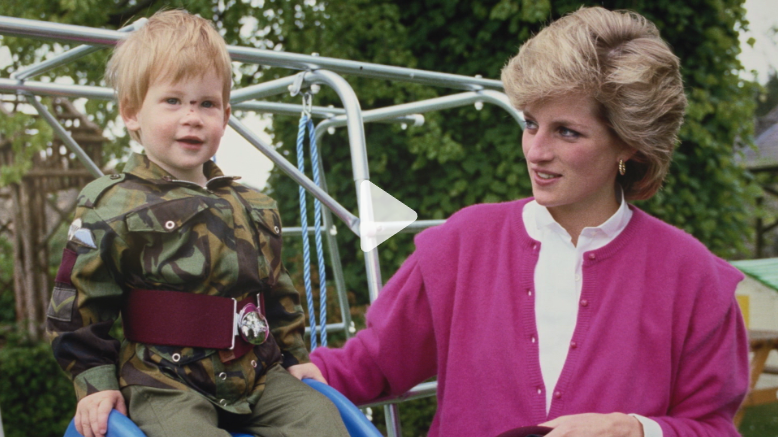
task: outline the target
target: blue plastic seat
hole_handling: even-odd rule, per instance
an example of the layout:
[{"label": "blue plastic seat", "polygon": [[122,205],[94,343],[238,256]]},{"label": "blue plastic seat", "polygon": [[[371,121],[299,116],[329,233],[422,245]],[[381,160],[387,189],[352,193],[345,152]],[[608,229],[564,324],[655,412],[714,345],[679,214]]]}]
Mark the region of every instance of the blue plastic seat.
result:
[{"label": "blue plastic seat", "polygon": [[[327,385],[311,379],[305,379],[304,382],[330,399],[337,407],[351,437],[382,437],[382,435],[355,405],[335,389]],[[114,409],[109,415],[108,428],[106,437],[147,437],[137,425],[128,418]],[[63,437],[83,437],[76,429],[72,419]],[[254,437],[247,434],[239,433],[230,433],[234,437]]]}]

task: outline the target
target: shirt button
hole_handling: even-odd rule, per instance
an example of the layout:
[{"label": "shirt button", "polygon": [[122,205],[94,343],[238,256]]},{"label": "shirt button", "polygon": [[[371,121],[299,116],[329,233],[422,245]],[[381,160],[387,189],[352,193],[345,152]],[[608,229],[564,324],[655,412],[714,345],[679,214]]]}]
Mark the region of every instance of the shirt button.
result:
[{"label": "shirt button", "polygon": [[224,372],[220,372],[222,373],[219,373],[219,378],[223,380],[226,380],[227,376],[228,375]]},{"label": "shirt button", "polygon": [[560,391],[555,391],[554,394],[554,398],[557,399],[561,398],[562,395]]},{"label": "shirt button", "polygon": [[582,301],[581,299],[580,305],[584,307],[587,307],[589,303],[588,300],[584,299]]},{"label": "shirt button", "polygon": [[256,368],[257,367],[257,363],[256,360],[251,360],[251,364],[253,368]]},{"label": "shirt button", "polygon": [[577,343],[575,341],[571,341],[570,346],[573,349],[577,348]]},{"label": "shirt button", "polygon": [[171,220],[168,221],[164,224],[166,225],[164,225],[166,229],[171,230],[175,227],[175,222]]},{"label": "shirt button", "polygon": [[596,258],[596,254],[594,253],[590,253],[588,256],[589,259],[591,260],[595,260]]}]

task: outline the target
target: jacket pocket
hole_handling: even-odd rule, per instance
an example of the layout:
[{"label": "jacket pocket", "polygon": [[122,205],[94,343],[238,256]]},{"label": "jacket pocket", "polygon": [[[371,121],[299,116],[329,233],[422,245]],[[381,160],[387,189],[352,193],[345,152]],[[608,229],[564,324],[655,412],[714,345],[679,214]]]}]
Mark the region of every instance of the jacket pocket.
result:
[{"label": "jacket pocket", "polygon": [[[182,288],[206,279],[209,273],[208,252],[208,232],[205,212],[209,206],[200,198],[186,198],[158,203],[133,211],[125,216],[125,223],[128,233],[128,258],[122,261],[127,264],[125,270],[137,275],[138,286],[145,284],[157,284],[171,290],[186,291]],[[137,282],[130,279],[130,284]]]},{"label": "jacket pocket", "polygon": [[282,243],[281,232],[281,221],[277,210],[273,208],[255,208],[251,208],[251,217],[257,233],[261,254],[267,266],[268,276],[268,285],[272,285],[276,283],[280,274],[282,269],[281,256]]},{"label": "jacket pocket", "polygon": [[195,197],[167,201],[156,204],[131,212],[124,218],[129,232],[147,232],[170,233],[176,232],[182,228],[195,216],[204,210],[208,208],[208,205],[200,199]]}]

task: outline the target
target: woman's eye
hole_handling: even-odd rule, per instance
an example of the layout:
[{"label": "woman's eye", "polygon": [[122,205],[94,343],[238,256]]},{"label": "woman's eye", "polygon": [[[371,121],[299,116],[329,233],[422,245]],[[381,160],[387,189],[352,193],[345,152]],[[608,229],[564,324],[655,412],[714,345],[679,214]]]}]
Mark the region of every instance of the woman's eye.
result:
[{"label": "woman's eye", "polygon": [[560,135],[567,138],[577,138],[581,135],[577,132],[560,126],[559,131]]},{"label": "woman's eye", "polygon": [[525,120],[525,129],[532,130],[537,129],[537,125],[534,121],[530,120]]}]

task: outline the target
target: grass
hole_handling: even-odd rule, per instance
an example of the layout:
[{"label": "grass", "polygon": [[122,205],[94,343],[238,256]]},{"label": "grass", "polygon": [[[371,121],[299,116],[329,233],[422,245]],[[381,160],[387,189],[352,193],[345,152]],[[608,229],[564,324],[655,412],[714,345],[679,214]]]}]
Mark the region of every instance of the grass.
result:
[{"label": "grass", "polygon": [[768,404],[748,408],[741,424],[739,430],[743,437],[778,437],[778,402],[774,403]]}]

